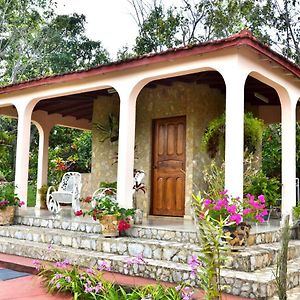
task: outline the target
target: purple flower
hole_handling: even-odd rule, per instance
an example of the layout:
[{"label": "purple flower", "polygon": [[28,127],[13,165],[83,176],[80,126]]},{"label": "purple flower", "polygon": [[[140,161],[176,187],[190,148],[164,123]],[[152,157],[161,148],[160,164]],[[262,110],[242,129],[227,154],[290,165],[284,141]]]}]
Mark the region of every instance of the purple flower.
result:
[{"label": "purple flower", "polygon": [[84,284],[85,290],[84,288],[84,293],[91,293],[93,290],[92,286],[91,288],[87,283]]},{"label": "purple flower", "polygon": [[57,280],[63,277],[62,274],[58,273],[55,274],[55,279]]},{"label": "purple flower", "polygon": [[94,288],[95,293],[98,293],[102,288],[102,284],[100,281]]},{"label": "purple flower", "polygon": [[227,206],[226,208],[228,212],[228,213],[233,214],[237,213],[236,212],[236,205],[231,205],[233,206]]},{"label": "purple flower", "polygon": [[66,276],[68,277],[65,277],[66,282],[69,283],[71,282],[71,280],[70,276]]},{"label": "purple flower", "polygon": [[38,260],[34,260],[33,263],[34,266],[37,271],[40,271],[41,267],[41,262]]},{"label": "purple flower", "polygon": [[260,195],[259,194],[258,199],[261,203],[265,203],[265,196],[264,195]]},{"label": "purple flower", "polygon": [[230,215],[229,219],[237,224],[241,223],[242,219],[241,215],[239,214],[232,214],[234,215]]},{"label": "purple flower", "polygon": [[61,285],[59,282],[56,284],[56,288],[58,289],[62,286]]},{"label": "purple flower", "polygon": [[228,191],[229,190],[225,190],[223,191],[222,191],[218,194],[223,195],[227,195]]},{"label": "purple flower", "polygon": [[257,222],[263,223],[265,221],[261,215],[256,215],[255,218],[259,221]]},{"label": "purple flower", "polygon": [[189,287],[184,287],[186,288],[182,289],[182,293],[181,294],[182,300],[191,300],[193,295],[193,292],[191,288]]},{"label": "purple flower", "polygon": [[108,262],[106,261],[100,261],[99,263],[98,261],[98,265],[97,269],[100,271],[111,271],[111,267],[110,267]]},{"label": "purple flower", "polygon": [[136,264],[141,265],[145,264],[145,260],[144,259],[143,254],[141,254],[135,257],[128,258],[124,260],[124,266],[125,270],[129,271],[128,270],[128,266],[129,267],[132,265]]},{"label": "purple flower", "polygon": [[96,274],[95,270],[94,270],[90,268],[89,268],[85,271],[90,275],[95,275]]},{"label": "purple flower", "polygon": [[213,208],[213,210],[215,210],[220,211],[221,209],[221,207],[217,205],[216,204]]},{"label": "purple flower", "polygon": [[209,206],[212,202],[213,201],[209,199],[205,199],[203,202],[205,208],[209,207]]},{"label": "purple flower", "polygon": [[251,209],[249,208],[245,208],[243,211],[243,215],[247,215],[247,214],[251,213]]},{"label": "purple flower", "polygon": [[188,264],[191,269],[191,278],[193,278],[193,280],[196,276],[198,267],[200,264],[200,263],[197,256],[196,255],[192,255],[188,260]]},{"label": "purple flower", "polygon": [[69,266],[70,263],[69,262],[66,258],[64,261],[59,261],[55,263],[55,267],[60,268],[67,268],[65,267]]}]

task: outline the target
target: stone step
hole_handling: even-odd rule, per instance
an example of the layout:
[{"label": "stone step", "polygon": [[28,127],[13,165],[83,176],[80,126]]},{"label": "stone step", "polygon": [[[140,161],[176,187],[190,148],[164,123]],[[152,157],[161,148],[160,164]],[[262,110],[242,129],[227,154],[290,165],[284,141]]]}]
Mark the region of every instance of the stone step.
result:
[{"label": "stone step", "polygon": [[[25,240],[39,242],[61,246],[67,246],[79,249],[93,250],[120,255],[124,255],[137,256],[143,254],[144,258],[177,262],[183,263],[187,263],[192,255],[198,256],[200,252],[199,245],[191,243],[184,243],[162,240],[156,240],[128,237],[106,238],[97,233],[88,233],[55,229],[42,228],[19,225],[12,226],[0,226],[0,236],[9,237]],[[253,271],[276,263],[279,246],[278,242],[271,244],[266,244],[256,245],[245,248],[238,252],[230,252],[226,266],[229,268],[242,271]],[[291,241],[289,247],[289,260],[298,257],[300,252],[300,241]]]},{"label": "stone step", "polygon": [[[53,245],[49,248],[46,243],[42,243],[23,240],[19,240],[14,238],[0,237],[0,252],[10,254],[52,261],[63,260],[67,258],[72,264],[76,264],[87,267],[92,267],[101,261],[104,260],[110,263],[112,271],[133,276],[141,276],[146,278],[159,279],[160,281],[175,282],[188,281],[195,286],[199,283],[190,277],[190,269],[186,264],[145,258],[145,264],[134,264],[130,267],[126,266],[128,260],[134,258],[126,255],[119,255],[88,250],[76,249],[70,247]],[[231,294],[254,299],[266,299],[274,295],[276,290],[273,267],[269,267],[252,272],[245,272],[227,269],[221,270],[221,284],[227,286],[227,292]],[[292,288],[299,285],[300,277],[300,258],[296,258],[288,263],[288,287]]]},{"label": "stone step", "polygon": [[[59,215],[55,216],[43,216],[39,217],[35,216],[17,215],[15,219],[15,224],[36,227],[41,227],[53,229],[59,229],[90,233],[101,233],[101,227],[98,221],[94,221],[90,218],[75,217],[69,218],[65,218]],[[134,225],[132,228],[126,231],[126,236],[137,238],[179,242],[184,243],[197,243],[197,235],[195,230],[178,228],[176,227],[172,228],[168,228],[156,226],[142,225]],[[250,235],[248,243],[250,245],[271,243],[278,242],[280,238],[280,232],[277,228],[271,229],[267,229],[266,232],[260,232],[259,227],[253,226]]]},{"label": "stone step", "polygon": [[129,237],[106,238],[97,233],[89,233],[70,231],[58,229],[53,229],[33,227],[20,225],[15,225],[11,226],[0,226],[0,236],[14,238],[18,239],[43,243],[50,245],[66,246],[78,249],[94,250],[96,251],[120,255],[124,255],[137,256],[142,254],[145,258],[183,263],[187,263],[191,255],[199,255],[199,246],[191,243],[184,243],[161,240],[141,239]]},{"label": "stone step", "polygon": [[[279,250],[280,250],[280,243],[274,243],[254,245],[249,247],[244,248],[240,251],[236,252],[231,252],[225,267],[240,271],[249,272],[264,268],[276,264]],[[291,260],[296,258],[300,256],[300,240],[291,240],[289,243],[288,255],[288,259]]]}]

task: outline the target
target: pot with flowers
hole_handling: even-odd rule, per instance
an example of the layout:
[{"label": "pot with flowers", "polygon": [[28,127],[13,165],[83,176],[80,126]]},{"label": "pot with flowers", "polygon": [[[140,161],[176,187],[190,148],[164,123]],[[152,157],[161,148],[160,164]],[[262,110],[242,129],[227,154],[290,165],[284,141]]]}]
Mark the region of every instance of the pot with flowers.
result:
[{"label": "pot with flowers", "polygon": [[264,218],[268,213],[266,207],[264,195],[260,195],[256,199],[254,195],[248,194],[242,199],[238,197],[234,198],[227,195],[227,191],[220,192],[220,198],[216,200],[200,197],[200,202],[202,206],[203,213],[208,214],[212,223],[221,219],[225,221],[224,234],[228,237],[228,241],[231,246],[247,246],[251,227],[249,223],[264,223]]},{"label": "pot with flowers", "polygon": [[115,189],[111,188],[100,188],[95,191],[92,197],[91,204],[91,209],[85,212],[83,215],[90,215],[95,220],[99,220],[100,224],[102,228],[102,235],[106,237],[114,237],[119,235],[118,226],[118,220],[120,216],[120,209],[118,204],[116,200],[116,193]]},{"label": "pot with flowers", "polygon": [[11,183],[8,183],[0,185],[0,225],[4,225],[13,224],[15,213],[16,207],[20,207],[25,204],[24,203],[24,202],[20,200],[13,190],[15,190],[15,186]]}]

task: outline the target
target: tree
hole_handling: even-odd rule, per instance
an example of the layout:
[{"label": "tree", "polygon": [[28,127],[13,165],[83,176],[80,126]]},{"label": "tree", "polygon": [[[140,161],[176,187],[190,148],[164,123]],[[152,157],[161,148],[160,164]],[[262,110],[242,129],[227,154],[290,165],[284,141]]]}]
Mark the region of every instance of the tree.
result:
[{"label": "tree", "polygon": [[165,49],[174,47],[180,44],[180,40],[176,36],[179,29],[180,20],[180,16],[176,14],[174,8],[168,8],[166,11],[161,3],[162,2],[153,1],[153,5],[146,10],[147,4],[144,0],[130,0],[130,4],[131,3],[136,13],[136,20],[139,27],[139,34],[136,40],[136,44],[134,47],[134,51],[139,55],[146,53],[153,52],[160,52]]},{"label": "tree", "polygon": [[68,16],[58,16],[54,13],[55,3],[51,0],[0,0],[0,58],[1,62],[0,67],[0,84],[6,84],[56,73],[67,72],[83,68],[87,68],[102,63],[106,63],[109,59],[107,51],[103,49],[101,42],[92,41],[85,36],[85,26],[86,22],[84,16],[75,14]]},{"label": "tree", "polygon": [[[224,38],[236,33],[245,28],[251,30],[256,37],[262,42],[271,46],[277,51],[300,64],[300,53],[299,49],[300,37],[300,0],[225,0],[181,0],[181,5],[178,7],[163,7],[162,1],[154,0],[129,0],[133,8],[133,15],[139,27],[139,35],[136,40],[136,45],[134,49],[138,55],[149,52],[156,52],[166,48],[182,45],[192,44],[217,39]],[[168,28],[169,32],[164,29]]]},{"label": "tree", "polygon": [[294,60],[298,65],[300,62],[300,52],[299,48],[300,38],[300,25],[299,21],[300,17],[300,8],[299,10],[300,0],[286,0],[280,1],[274,0],[274,12],[273,25],[276,29],[276,34],[275,38],[277,41],[277,51],[282,51],[283,55]]}]

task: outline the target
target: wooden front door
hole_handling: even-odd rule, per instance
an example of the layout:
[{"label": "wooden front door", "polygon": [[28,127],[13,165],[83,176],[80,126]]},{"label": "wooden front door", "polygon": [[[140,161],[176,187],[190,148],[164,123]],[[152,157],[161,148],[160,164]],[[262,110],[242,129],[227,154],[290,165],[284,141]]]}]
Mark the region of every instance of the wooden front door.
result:
[{"label": "wooden front door", "polygon": [[153,127],[153,135],[152,184],[152,215],[177,216],[184,216],[185,200],[185,157],[186,135],[186,118],[184,117],[174,117],[154,120]]}]

